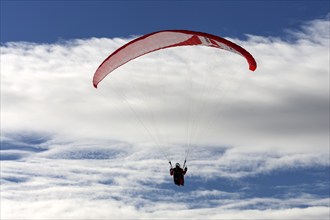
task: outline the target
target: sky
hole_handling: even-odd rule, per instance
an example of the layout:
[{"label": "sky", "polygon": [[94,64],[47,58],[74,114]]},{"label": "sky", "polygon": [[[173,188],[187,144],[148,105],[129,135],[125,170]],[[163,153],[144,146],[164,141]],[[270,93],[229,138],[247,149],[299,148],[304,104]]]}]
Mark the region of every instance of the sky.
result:
[{"label": "sky", "polygon": [[[329,219],[330,198],[329,99],[329,42],[330,36],[329,1],[316,0],[312,1],[5,1],[1,0],[1,145],[0,153],[1,173],[0,219]],[[92,84],[93,74],[102,61],[116,49],[139,36],[156,31],[169,29],[182,29],[206,32],[223,37],[245,48],[255,57],[258,66],[255,72],[249,71],[246,61],[238,55],[214,48],[196,47],[185,47],[162,50],[136,59],[117,69],[95,89]],[[188,168],[184,187],[175,186],[169,172],[168,160],[182,163],[186,157]]]}]

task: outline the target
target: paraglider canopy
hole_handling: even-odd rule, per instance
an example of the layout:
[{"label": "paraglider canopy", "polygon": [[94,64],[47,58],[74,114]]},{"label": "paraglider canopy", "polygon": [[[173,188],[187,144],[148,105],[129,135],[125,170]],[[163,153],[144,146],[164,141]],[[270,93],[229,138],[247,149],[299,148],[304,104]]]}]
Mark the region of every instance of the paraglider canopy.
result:
[{"label": "paraglider canopy", "polygon": [[245,58],[249,64],[249,68],[252,72],[256,69],[257,65],[255,60],[251,54],[243,48],[232,42],[221,37],[206,33],[186,30],[166,30],[152,33],[142,36],[124,45],[115,51],[104,60],[95,72],[93,79],[93,86],[97,89],[98,84],[111,72],[122,65],[132,60],[145,54],[153,52],[162,49],[181,46],[189,46],[198,45],[212,47],[222,49],[239,54]]}]

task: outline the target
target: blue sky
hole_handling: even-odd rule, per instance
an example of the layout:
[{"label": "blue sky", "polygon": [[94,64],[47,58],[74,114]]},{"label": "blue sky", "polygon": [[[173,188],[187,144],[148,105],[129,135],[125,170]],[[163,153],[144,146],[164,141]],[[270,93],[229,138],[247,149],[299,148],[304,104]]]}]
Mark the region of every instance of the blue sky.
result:
[{"label": "blue sky", "polygon": [[[329,1],[318,0],[308,1],[5,1],[1,0],[1,204],[1,219],[193,219],[328,219],[330,192],[329,155]],[[204,48],[184,48],[180,50],[163,50],[135,60],[119,68],[96,89],[92,85],[92,77],[99,64],[114,50],[138,36],[163,29],[184,29],[207,32],[229,39],[245,48],[255,57],[259,68],[251,74],[247,69],[245,61],[239,56]],[[176,187],[171,178],[167,159],[182,162],[186,149],[189,149],[188,168],[185,187]],[[183,140],[194,127],[196,134],[191,139]]]},{"label": "blue sky", "polygon": [[265,36],[282,36],[286,34],[285,30],[299,28],[303,22],[323,17],[329,12],[329,2],[325,0],[303,1],[178,1],[15,1],[5,1],[1,0],[1,42],[16,41],[47,42],[79,38],[102,37],[127,37],[133,35],[139,35],[160,30],[171,29],[187,29],[203,31],[230,37],[242,37],[246,34],[251,34]]}]

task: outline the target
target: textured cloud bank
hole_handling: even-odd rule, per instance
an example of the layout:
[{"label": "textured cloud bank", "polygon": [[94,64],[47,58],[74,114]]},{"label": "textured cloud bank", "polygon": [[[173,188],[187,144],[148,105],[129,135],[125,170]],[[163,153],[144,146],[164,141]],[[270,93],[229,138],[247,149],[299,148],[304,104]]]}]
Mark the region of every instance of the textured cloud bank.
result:
[{"label": "textured cloud bank", "polygon": [[[232,40],[248,49],[256,58],[259,67],[255,73],[248,73],[245,61],[240,57],[212,49],[194,48],[175,49],[153,54],[137,60],[121,68],[107,80],[101,83],[98,91],[92,87],[92,76],[99,63],[111,52],[125,43],[128,39],[99,39],[77,40],[64,43],[42,45],[23,42],[13,42],[1,46],[1,218],[153,218],[212,218],[259,219],[324,219],[328,218],[329,202],[329,156],[329,20],[313,20],[300,30],[290,34],[295,39],[288,42],[280,39],[252,36],[246,41]],[[182,160],[185,148],[174,151],[177,145],[190,145],[189,172],[186,188],[175,188],[164,166],[164,156],[170,156],[174,160]]]},{"label": "textured cloud bank", "polygon": [[[209,149],[201,156],[210,158],[193,161],[189,169],[189,174],[186,178],[187,185],[183,188],[179,188],[174,185],[164,166],[164,161],[153,156],[158,151],[145,151],[137,150],[132,146],[118,142],[103,146],[93,143],[60,143],[48,140],[34,145],[34,149],[44,149],[39,151],[31,149],[25,151],[30,154],[18,160],[8,160],[2,161],[1,168],[1,212],[2,218],[37,219],[41,218],[68,219],[77,219],[157,218],[207,218],[263,219],[267,218],[274,219],[327,219],[329,198],[323,193],[327,192],[329,183],[326,174],[322,179],[317,175],[324,175],[323,171],[318,168],[311,170],[297,166],[305,166],[296,162],[294,166],[282,163],[287,160],[286,156],[280,156],[267,158],[263,155],[243,155],[239,158],[230,150],[224,150],[217,153]],[[274,164],[281,162],[281,166],[266,165],[262,167],[268,172],[265,177],[274,175],[273,182],[262,182],[258,183],[260,172],[258,163],[271,163],[272,159]],[[274,170],[282,170],[278,167],[293,170],[290,175],[295,175],[293,182],[283,179],[284,176],[272,174]],[[259,192],[260,187],[266,187],[267,193]],[[296,175],[294,170],[300,169],[304,170]],[[235,160],[240,158],[240,163]]]}]

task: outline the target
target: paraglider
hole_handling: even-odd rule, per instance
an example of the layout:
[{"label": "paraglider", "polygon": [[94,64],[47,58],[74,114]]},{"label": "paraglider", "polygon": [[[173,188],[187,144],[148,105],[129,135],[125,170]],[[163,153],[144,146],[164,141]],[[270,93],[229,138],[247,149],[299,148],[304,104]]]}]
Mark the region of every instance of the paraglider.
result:
[{"label": "paraglider", "polygon": [[[245,58],[251,71],[256,70],[257,66],[256,61],[250,53],[240,46],[232,42],[221,37],[206,33],[186,30],[165,30],[163,31],[154,32],[137,38],[127,43],[116,50],[105,59],[98,67],[93,77],[93,85],[96,89],[100,82],[109,74],[121,66],[134,59],[153,52],[164,49],[185,46],[202,46],[211,47],[217,49],[222,49],[239,55]],[[171,166],[170,174],[174,179],[174,183],[179,186],[184,186],[184,176],[187,171],[187,167],[185,165],[188,154],[186,154],[183,169],[178,162],[174,168],[173,168],[170,160],[168,159]],[[152,136],[149,128],[144,124],[140,118],[138,118],[141,123],[150,136]],[[197,117],[196,116],[191,124],[195,127]],[[185,130],[192,132],[192,127]],[[135,109],[130,106],[131,109]],[[136,115],[139,115],[135,112]]]},{"label": "paraglider", "polygon": [[173,168],[170,160],[169,162],[171,166],[170,171],[170,175],[173,176],[174,183],[178,186],[184,186],[184,176],[186,173],[188,168],[185,165],[186,161],[185,160],[184,165],[182,169],[179,163],[176,163],[175,167]]}]

